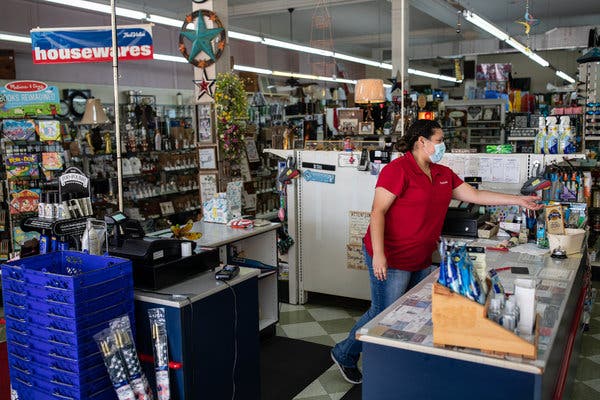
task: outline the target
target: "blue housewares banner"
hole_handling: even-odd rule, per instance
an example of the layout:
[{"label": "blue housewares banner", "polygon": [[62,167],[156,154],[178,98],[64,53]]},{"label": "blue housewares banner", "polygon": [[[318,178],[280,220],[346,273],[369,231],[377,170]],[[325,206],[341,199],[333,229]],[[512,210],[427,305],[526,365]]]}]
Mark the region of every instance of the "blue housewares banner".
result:
[{"label": "blue housewares banner", "polygon": [[[32,29],[30,33],[32,42],[32,55],[34,64],[51,64],[97,62],[112,62],[112,34],[111,27],[86,27],[84,28],[66,28]],[[117,28],[118,60],[136,60],[153,59],[153,45],[151,27],[150,23],[141,25],[135,25],[121,26]]]}]

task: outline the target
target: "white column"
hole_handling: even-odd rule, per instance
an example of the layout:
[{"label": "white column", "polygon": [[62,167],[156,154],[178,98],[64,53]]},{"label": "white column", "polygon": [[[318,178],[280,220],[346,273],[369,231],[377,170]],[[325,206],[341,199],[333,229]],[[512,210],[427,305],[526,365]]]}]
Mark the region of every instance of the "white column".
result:
[{"label": "white column", "polygon": [[[392,50],[392,62],[393,68],[391,73],[394,77],[398,71],[398,79],[402,82],[401,107],[401,115],[404,116],[404,98],[403,93],[409,86],[407,70],[408,68],[408,53],[409,27],[409,2],[406,0],[391,0],[391,5],[392,9],[391,14],[392,36],[391,40]],[[402,136],[404,133],[404,124],[402,124]]]}]

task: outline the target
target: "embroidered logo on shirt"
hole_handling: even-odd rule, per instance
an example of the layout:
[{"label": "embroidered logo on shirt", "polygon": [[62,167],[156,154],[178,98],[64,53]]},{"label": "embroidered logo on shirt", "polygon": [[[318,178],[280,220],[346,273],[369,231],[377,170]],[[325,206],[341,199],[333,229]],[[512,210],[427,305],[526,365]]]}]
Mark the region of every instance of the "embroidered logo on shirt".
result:
[{"label": "embroidered logo on shirt", "polygon": [[448,184],[448,181],[440,181],[439,184],[441,185]]}]

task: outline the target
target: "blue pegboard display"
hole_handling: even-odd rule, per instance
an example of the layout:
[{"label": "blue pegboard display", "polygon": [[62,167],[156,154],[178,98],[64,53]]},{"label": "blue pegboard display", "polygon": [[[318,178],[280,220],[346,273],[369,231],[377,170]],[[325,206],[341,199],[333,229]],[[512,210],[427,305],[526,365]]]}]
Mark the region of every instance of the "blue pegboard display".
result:
[{"label": "blue pegboard display", "polygon": [[134,317],[133,286],[131,262],[125,259],[107,256],[98,256],[72,251],[65,251],[36,256],[2,264],[2,286],[5,315],[11,385],[19,400],[76,399],[104,400],[117,398],[93,336],[107,327],[110,320],[127,314],[132,322]]}]

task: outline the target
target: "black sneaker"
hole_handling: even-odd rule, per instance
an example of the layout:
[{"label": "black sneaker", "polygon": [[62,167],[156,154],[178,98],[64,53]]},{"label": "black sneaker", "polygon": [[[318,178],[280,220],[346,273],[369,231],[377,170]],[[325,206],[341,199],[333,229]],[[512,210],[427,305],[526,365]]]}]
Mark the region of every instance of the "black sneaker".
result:
[{"label": "black sneaker", "polygon": [[362,374],[357,367],[346,367],[341,365],[336,359],[332,350],[331,352],[331,357],[339,369],[344,379],[348,382],[354,384],[362,384]]}]

